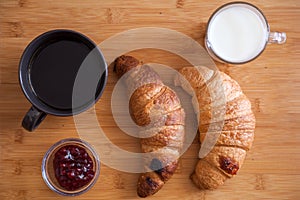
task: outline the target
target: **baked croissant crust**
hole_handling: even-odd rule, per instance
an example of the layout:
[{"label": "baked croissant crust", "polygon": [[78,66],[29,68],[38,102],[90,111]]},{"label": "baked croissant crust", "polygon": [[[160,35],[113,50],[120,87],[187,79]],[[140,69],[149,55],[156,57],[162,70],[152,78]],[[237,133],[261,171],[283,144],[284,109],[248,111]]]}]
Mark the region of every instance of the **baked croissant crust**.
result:
[{"label": "baked croissant crust", "polygon": [[223,184],[227,179],[232,177],[237,174],[243,163],[247,152],[251,147],[254,137],[255,121],[255,117],[251,109],[251,103],[242,91],[237,82],[224,73],[217,71],[215,72],[206,67],[186,67],[181,69],[175,80],[175,85],[179,85],[191,95],[193,103],[194,109],[198,116],[201,148],[199,154],[200,159],[191,177],[196,186],[202,189],[214,189]]},{"label": "baked croissant crust", "polygon": [[144,153],[143,160],[145,168],[147,172],[140,175],[137,186],[137,194],[141,197],[146,197],[152,195],[161,189],[164,184],[172,177],[177,167],[180,154],[183,145],[184,137],[185,113],[182,107],[179,99],[175,92],[170,88],[163,84],[158,74],[150,67],[146,65],[142,65],[138,60],[133,57],[124,55],[119,57],[115,60],[115,66],[114,70],[119,77],[123,76],[125,82],[127,86],[128,92],[130,98],[129,103],[129,109],[131,117],[136,124],[141,127],[139,135],[142,136],[140,140],[142,152]]}]

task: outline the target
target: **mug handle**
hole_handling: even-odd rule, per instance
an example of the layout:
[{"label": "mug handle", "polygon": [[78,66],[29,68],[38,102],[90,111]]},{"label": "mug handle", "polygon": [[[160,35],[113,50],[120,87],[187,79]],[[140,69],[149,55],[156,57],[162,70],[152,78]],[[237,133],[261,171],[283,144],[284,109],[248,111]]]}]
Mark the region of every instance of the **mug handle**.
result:
[{"label": "mug handle", "polygon": [[268,43],[277,44],[282,44],[286,42],[286,39],[287,37],[285,32],[270,32],[269,34]]},{"label": "mug handle", "polygon": [[39,110],[33,106],[28,110],[28,111],[23,119],[22,124],[23,128],[31,132],[36,128],[38,127],[40,123],[44,120],[47,115],[45,112]]}]

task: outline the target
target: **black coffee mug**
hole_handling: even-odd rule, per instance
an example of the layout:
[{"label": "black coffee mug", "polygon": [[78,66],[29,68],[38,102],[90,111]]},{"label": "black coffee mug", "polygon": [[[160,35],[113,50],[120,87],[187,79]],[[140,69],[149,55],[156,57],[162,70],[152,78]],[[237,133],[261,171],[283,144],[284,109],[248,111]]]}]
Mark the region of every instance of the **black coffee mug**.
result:
[{"label": "black coffee mug", "polygon": [[81,113],[91,107],[98,101],[102,94],[106,84],[108,72],[106,63],[101,51],[96,44],[83,34],[70,30],[52,30],[41,35],[34,39],[26,48],[21,58],[19,66],[19,79],[21,87],[25,95],[32,105],[23,120],[22,125],[27,131],[33,131],[44,119],[49,114],[59,116],[70,116]]}]

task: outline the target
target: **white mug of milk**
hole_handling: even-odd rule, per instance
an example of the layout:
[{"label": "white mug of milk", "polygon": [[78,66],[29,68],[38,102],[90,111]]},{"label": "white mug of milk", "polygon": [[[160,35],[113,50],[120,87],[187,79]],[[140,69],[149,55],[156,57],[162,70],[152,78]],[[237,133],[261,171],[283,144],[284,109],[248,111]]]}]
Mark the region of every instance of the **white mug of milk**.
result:
[{"label": "white mug of milk", "polygon": [[232,2],[222,6],[213,13],[208,22],[205,40],[205,45],[208,52],[214,59],[224,63],[241,64],[251,61],[260,55],[264,50],[268,43],[272,43],[281,44],[286,42],[286,34],[282,32],[270,32],[270,28],[266,19],[262,12],[255,6],[245,2]]}]

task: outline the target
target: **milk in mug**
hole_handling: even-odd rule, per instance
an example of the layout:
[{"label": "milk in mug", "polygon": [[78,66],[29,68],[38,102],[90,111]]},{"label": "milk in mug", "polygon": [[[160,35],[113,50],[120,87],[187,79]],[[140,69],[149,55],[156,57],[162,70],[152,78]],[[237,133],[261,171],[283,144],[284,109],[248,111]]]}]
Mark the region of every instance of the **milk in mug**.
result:
[{"label": "milk in mug", "polygon": [[265,48],[268,43],[274,43],[281,44],[286,42],[286,34],[282,32],[270,32],[269,26],[265,17],[259,9],[251,4],[243,2],[233,2],[224,5],[215,11],[208,22],[205,41],[205,45],[210,55],[217,60],[234,64],[239,64],[248,62],[257,57]]}]

